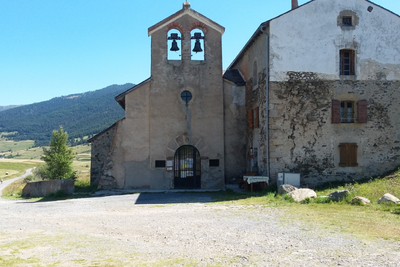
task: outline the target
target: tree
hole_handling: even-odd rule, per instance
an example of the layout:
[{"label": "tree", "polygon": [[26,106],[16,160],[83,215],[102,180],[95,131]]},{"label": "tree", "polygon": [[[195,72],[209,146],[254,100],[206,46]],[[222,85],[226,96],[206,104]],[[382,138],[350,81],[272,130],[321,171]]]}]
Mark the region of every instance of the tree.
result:
[{"label": "tree", "polygon": [[40,159],[45,160],[46,178],[51,180],[58,179],[71,179],[75,178],[75,172],[73,171],[72,164],[74,157],[72,149],[67,146],[68,136],[67,132],[64,132],[62,126],[60,126],[58,131],[54,130],[52,133],[50,144],[49,143],[50,149],[43,148],[43,154]]}]

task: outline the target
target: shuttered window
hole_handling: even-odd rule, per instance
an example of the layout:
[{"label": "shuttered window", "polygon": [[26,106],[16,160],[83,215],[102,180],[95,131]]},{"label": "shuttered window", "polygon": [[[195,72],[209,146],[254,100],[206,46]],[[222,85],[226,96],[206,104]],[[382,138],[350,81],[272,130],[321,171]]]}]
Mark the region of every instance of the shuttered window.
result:
[{"label": "shuttered window", "polygon": [[339,166],[342,167],[354,167],[358,166],[357,159],[357,147],[358,147],[356,143],[342,143],[339,145],[340,155],[340,161]]},{"label": "shuttered window", "polygon": [[366,123],[367,121],[367,100],[361,100],[357,102],[357,122],[362,123]]},{"label": "shuttered window", "polygon": [[340,101],[333,99],[332,102],[332,123],[340,123]]},{"label": "shuttered window", "polygon": [[253,111],[254,110],[250,109],[248,111],[248,121],[249,129],[253,129],[254,128],[253,119]]},{"label": "shuttered window", "polygon": [[[356,122],[361,123],[367,123],[367,100],[361,100],[357,102],[357,109],[355,113],[355,106],[354,101],[341,101],[333,99],[332,101],[331,120],[332,123],[352,123]],[[357,114],[357,118],[355,118],[355,114]]]},{"label": "shuttered window", "polygon": [[344,49],[342,50],[340,50],[340,75],[355,75],[355,52],[354,50]]},{"label": "shuttered window", "polygon": [[255,108],[253,116],[254,118],[254,128],[259,128],[259,107],[258,107],[256,108]]}]

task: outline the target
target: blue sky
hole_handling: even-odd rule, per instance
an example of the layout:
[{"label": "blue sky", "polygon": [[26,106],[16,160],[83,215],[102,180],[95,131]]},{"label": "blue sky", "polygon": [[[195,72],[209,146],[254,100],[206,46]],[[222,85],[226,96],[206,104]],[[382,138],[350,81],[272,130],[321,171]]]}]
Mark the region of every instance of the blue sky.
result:
[{"label": "blue sky", "polygon": [[[0,0],[0,106],[31,103],[43,101],[59,96],[100,89],[112,84],[139,83],[150,76],[150,38],[147,34],[147,29],[161,20],[181,9],[184,0],[153,0],[149,1],[121,0]],[[223,68],[228,66],[261,23],[289,10],[291,6],[291,0],[191,0],[191,8],[203,14],[226,28],[223,38]],[[376,0],[372,1],[400,15],[400,0]],[[300,5],[309,1],[299,0]]]}]

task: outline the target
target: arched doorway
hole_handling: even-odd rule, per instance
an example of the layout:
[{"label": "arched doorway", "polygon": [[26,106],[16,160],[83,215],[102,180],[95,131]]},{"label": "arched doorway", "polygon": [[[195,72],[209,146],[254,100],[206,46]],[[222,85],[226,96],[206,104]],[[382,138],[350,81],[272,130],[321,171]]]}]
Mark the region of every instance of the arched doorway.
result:
[{"label": "arched doorway", "polygon": [[194,147],[189,145],[185,145],[178,148],[175,153],[174,160],[174,189],[192,189],[201,188],[201,160],[199,151]]}]

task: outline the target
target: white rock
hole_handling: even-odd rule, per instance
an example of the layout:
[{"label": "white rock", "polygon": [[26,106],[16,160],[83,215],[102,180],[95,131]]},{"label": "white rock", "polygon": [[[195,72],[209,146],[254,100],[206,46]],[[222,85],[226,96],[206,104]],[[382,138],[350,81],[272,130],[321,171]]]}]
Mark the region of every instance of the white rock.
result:
[{"label": "white rock", "polygon": [[316,192],[313,190],[305,188],[300,188],[302,189],[297,189],[288,193],[289,196],[293,198],[296,202],[299,202],[307,198],[316,198],[317,196]]},{"label": "white rock", "polygon": [[400,199],[388,193],[386,193],[385,195],[378,200],[378,204],[386,202],[388,202],[400,204]]}]

